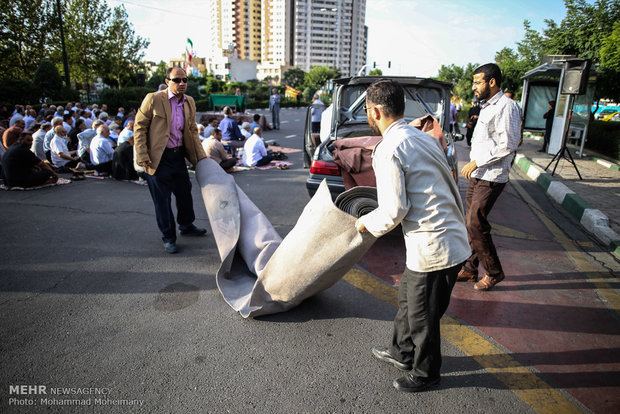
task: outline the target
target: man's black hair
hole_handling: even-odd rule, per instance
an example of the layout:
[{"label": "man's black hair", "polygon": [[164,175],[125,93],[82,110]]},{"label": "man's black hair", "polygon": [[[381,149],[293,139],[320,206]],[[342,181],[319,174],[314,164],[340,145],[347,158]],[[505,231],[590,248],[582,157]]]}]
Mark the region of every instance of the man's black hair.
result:
[{"label": "man's black hair", "polygon": [[80,125],[84,124],[84,120],[80,118],[78,118],[75,122],[75,123],[74,127],[79,129]]},{"label": "man's black hair", "polygon": [[391,118],[404,115],[405,103],[404,90],[397,82],[390,80],[382,80],[373,83],[366,90],[366,101],[375,105],[381,105],[380,109],[386,116]]},{"label": "man's black hair", "polygon": [[484,79],[487,83],[493,78],[495,79],[498,87],[500,87],[503,80],[501,70],[497,64],[491,63],[487,63],[489,64],[482,65],[475,69],[473,76],[480,73],[484,73]]},{"label": "man's black hair", "polygon": [[71,114],[70,113],[68,114],[64,114],[63,117],[63,121],[66,121],[72,118]]},{"label": "man's black hair", "polygon": [[256,123],[257,122],[260,120],[260,114],[255,114],[253,115],[253,119]]}]

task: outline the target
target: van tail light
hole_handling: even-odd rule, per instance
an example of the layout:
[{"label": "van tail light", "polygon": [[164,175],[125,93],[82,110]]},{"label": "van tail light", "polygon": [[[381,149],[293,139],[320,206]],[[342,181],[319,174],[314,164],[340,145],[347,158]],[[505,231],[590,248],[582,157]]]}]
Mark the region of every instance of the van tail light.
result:
[{"label": "van tail light", "polygon": [[327,161],[314,160],[311,164],[310,171],[311,174],[329,175],[334,176],[339,176],[341,175],[339,166],[336,163]]}]

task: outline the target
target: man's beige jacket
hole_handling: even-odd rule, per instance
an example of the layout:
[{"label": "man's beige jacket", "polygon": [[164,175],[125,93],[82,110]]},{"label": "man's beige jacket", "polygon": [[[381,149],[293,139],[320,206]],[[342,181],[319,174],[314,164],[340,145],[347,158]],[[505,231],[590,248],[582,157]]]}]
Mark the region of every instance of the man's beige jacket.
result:
[{"label": "man's beige jacket", "polygon": [[[136,115],[134,130],[134,142],[136,154],[136,160],[138,164],[151,160],[151,166],[145,170],[150,175],[155,174],[170,136],[171,108],[168,96],[168,89],[148,94],[144,99]],[[192,97],[186,95],[184,106],[185,123],[184,127],[183,142],[187,158],[194,167],[198,161],[207,157],[200,141],[196,125],[196,110],[195,103]]]}]

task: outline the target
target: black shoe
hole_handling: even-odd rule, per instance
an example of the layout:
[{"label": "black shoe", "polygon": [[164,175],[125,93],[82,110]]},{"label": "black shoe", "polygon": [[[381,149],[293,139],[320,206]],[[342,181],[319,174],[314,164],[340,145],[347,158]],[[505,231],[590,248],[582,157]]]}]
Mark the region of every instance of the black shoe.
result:
[{"label": "black shoe", "polygon": [[435,386],[440,383],[440,377],[433,379],[423,379],[410,374],[404,376],[393,381],[393,386],[397,389],[401,391],[408,392],[418,392]]},{"label": "black shoe", "polygon": [[183,230],[180,231],[181,235],[183,235],[202,236],[206,234],[206,229],[197,227],[193,224],[190,228]]},{"label": "black shoe", "polygon": [[392,356],[386,348],[378,348],[374,347],[372,350],[372,354],[378,359],[391,364],[400,370],[405,371],[409,371],[412,369],[412,365],[409,363],[404,363],[399,361]]},{"label": "black shoe", "polygon": [[164,245],[165,251],[168,253],[172,254],[177,253],[178,249],[177,251],[176,243],[174,242],[165,242]]},{"label": "black shoe", "polygon": [[537,152],[546,152],[546,150],[544,149],[541,149],[537,150]]}]

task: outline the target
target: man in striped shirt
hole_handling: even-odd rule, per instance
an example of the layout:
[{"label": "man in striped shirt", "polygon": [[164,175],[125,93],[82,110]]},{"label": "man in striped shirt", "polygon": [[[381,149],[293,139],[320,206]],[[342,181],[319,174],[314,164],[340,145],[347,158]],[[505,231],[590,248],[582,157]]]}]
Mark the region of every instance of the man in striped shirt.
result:
[{"label": "man in striped shirt", "polygon": [[[466,197],[466,222],[469,241],[472,253],[459,273],[457,280],[475,282],[474,289],[482,291],[490,290],[505,278],[501,264],[491,237],[491,228],[488,218],[491,209],[507,183],[512,162],[520,140],[521,117],[519,108],[515,101],[503,94],[501,90],[502,74],[498,66],[494,64],[484,64],[474,71],[472,88],[477,99],[481,101],[481,109],[478,121],[473,133],[470,155],[470,162],[465,165],[461,172],[469,181]],[[484,277],[478,282],[478,269],[480,263],[486,271]]]}]

